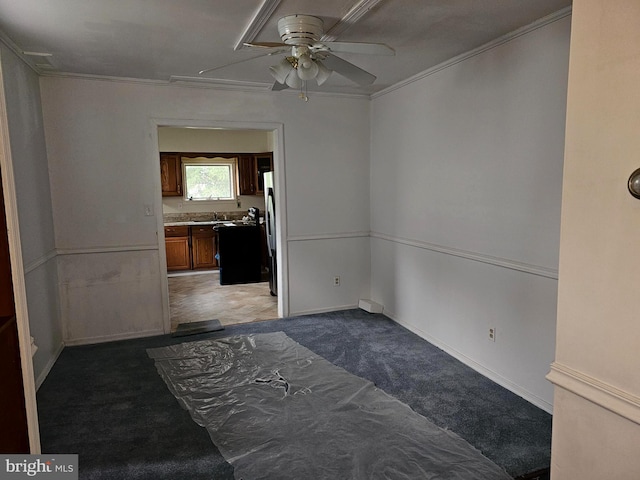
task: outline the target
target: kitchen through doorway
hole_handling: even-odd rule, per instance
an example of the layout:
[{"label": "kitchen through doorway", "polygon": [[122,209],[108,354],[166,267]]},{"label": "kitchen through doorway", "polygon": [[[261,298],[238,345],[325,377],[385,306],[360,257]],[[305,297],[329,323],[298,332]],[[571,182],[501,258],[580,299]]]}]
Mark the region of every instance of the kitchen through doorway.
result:
[{"label": "kitchen through doorway", "polygon": [[185,323],[217,319],[224,325],[228,325],[273,319],[278,317],[277,298],[271,295],[268,281],[253,283],[230,285],[220,285],[219,278],[219,270],[208,270],[200,272],[169,273],[168,277],[171,321],[171,332],[175,331],[179,323]]},{"label": "kitchen through doorway", "polygon": [[[167,278],[171,333],[180,324],[218,319],[223,326],[278,318],[278,299],[275,295],[277,289],[269,279],[272,269],[266,235],[266,207],[263,174],[273,170],[273,132],[265,130],[237,130],[213,128],[158,127],[158,144],[162,192],[162,207],[167,263]],[[251,274],[236,272],[236,266],[229,263],[230,250],[235,250],[241,270],[250,256],[260,263],[256,270],[252,267]],[[221,249],[220,240],[223,233],[220,229],[233,232],[231,243]],[[249,246],[238,236],[242,232],[247,232],[253,240]],[[201,183],[214,183],[212,192],[205,189]],[[225,265],[221,279],[220,263]]]}]

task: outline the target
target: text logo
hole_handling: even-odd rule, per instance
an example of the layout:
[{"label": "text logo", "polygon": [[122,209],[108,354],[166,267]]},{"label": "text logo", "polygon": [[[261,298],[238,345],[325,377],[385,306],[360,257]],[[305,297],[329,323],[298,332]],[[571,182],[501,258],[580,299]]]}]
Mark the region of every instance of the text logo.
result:
[{"label": "text logo", "polygon": [[36,479],[59,480],[78,480],[78,455],[68,454],[63,454],[59,455],[0,455],[0,480]]}]

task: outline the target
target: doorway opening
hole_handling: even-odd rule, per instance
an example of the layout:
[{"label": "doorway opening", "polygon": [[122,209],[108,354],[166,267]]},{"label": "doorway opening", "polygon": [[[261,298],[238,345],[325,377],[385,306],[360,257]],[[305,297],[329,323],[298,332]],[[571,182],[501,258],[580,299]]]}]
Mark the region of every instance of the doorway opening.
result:
[{"label": "doorway opening", "polygon": [[[278,131],[261,129],[181,126],[158,126],[157,132],[162,198],[162,228],[164,235],[164,253],[167,267],[166,290],[169,317],[165,324],[165,331],[174,332],[179,324],[215,320],[219,320],[223,326],[279,318],[283,311],[283,302],[277,295],[278,278],[269,281],[276,269],[269,256],[271,251],[267,237],[268,226],[267,203],[263,175],[268,171],[270,179],[276,175]],[[211,168],[213,177],[206,179],[206,168],[191,168],[203,178],[193,178],[187,168],[194,166],[209,166],[232,165],[232,174],[222,178],[216,176],[215,168]],[[217,181],[216,191],[225,191],[225,195],[203,194],[196,198],[189,192],[200,191],[195,183]],[[250,276],[236,270],[247,267],[248,258],[253,258]],[[221,187],[219,182],[231,182],[232,195],[225,186]],[[271,230],[275,238],[277,229],[272,225]],[[270,215],[275,216],[275,204]],[[232,256],[240,260],[232,261]]]},{"label": "doorway opening", "polygon": [[171,332],[175,331],[179,324],[217,319],[223,325],[239,324],[278,318],[277,298],[270,294],[268,280],[260,282],[230,285],[220,285],[219,271],[213,270],[200,272],[168,274],[169,302],[171,317]]}]

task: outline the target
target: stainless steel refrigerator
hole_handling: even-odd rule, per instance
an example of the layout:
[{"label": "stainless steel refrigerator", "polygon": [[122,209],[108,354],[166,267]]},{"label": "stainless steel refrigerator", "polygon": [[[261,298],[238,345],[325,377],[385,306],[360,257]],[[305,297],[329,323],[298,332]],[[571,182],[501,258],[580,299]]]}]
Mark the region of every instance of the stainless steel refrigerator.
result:
[{"label": "stainless steel refrigerator", "polygon": [[276,239],[275,197],[273,172],[265,172],[263,176],[264,180],[265,210],[264,218],[268,258],[269,280],[270,292],[272,296],[277,296],[277,262]]}]

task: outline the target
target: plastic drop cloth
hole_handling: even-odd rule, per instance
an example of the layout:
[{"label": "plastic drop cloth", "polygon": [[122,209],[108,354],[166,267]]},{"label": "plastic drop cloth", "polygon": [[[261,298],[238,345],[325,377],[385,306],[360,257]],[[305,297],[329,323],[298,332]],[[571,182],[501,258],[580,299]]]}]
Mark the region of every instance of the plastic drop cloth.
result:
[{"label": "plastic drop cloth", "polygon": [[349,373],[303,347],[281,332],[183,343],[147,351],[170,390],[197,423],[205,428],[225,459],[232,465],[236,479],[368,479],[420,479],[505,480],[510,478],[507,473],[454,433],[439,428],[404,404],[378,389],[370,382]]}]

